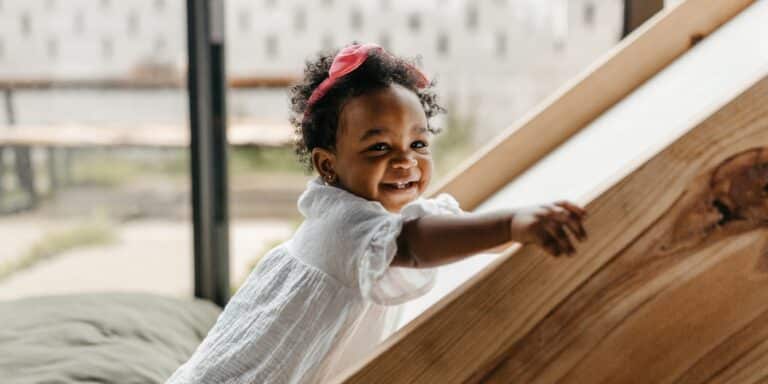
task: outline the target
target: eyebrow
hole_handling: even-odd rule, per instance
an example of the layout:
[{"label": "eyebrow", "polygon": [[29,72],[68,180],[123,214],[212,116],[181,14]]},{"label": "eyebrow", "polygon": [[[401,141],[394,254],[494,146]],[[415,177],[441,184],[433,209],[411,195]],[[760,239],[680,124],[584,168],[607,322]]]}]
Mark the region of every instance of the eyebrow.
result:
[{"label": "eyebrow", "polygon": [[[368,130],[361,136],[360,141],[364,141],[369,138],[381,135],[389,129],[386,128],[377,127]],[[420,134],[428,132],[427,128],[420,126],[414,126],[411,131]]]}]

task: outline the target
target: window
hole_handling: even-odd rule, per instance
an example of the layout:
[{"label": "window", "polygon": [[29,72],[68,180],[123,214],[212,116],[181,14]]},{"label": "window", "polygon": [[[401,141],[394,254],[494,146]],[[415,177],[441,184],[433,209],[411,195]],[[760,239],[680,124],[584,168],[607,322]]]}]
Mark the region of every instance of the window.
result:
[{"label": "window", "polygon": [[330,50],[334,48],[335,49],[333,36],[329,34],[327,34],[323,37],[321,45],[323,50]]},{"label": "window", "polygon": [[58,45],[57,41],[53,38],[49,38],[46,43],[47,54],[48,54],[49,59],[56,59],[58,55]]},{"label": "window", "polygon": [[270,35],[266,37],[265,47],[266,49],[266,54],[270,59],[277,57],[278,53],[278,41],[276,36],[274,35]]},{"label": "window", "polygon": [[136,11],[131,11],[128,16],[127,23],[127,27],[128,33],[130,36],[134,36],[137,34],[139,27],[139,17]]},{"label": "window", "polygon": [[241,32],[246,32],[250,29],[251,21],[251,17],[250,12],[246,9],[241,9],[238,15],[238,20],[239,28]]},{"label": "window", "polygon": [[437,51],[440,56],[447,56],[449,53],[449,42],[448,37],[445,33],[441,33],[438,35],[437,42]]},{"label": "window", "polygon": [[555,38],[553,42],[553,49],[557,52],[561,52],[563,51],[565,47],[565,43],[563,39],[561,38]]},{"label": "window", "polygon": [[155,40],[154,46],[155,54],[159,56],[160,55],[161,55],[166,51],[167,47],[167,42],[164,36],[158,36]]},{"label": "window", "polygon": [[82,10],[78,10],[75,15],[73,23],[73,28],[75,35],[80,35],[85,31],[84,15]]},{"label": "window", "polygon": [[583,16],[585,25],[590,26],[590,27],[594,25],[595,19],[595,6],[592,2],[588,2],[584,5]]},{"label": "window", "polygon": [[409,15],[408,20],[408,25],[411,31],[416,32],[420,31],[421,23],[420,15],[417,13],[413,13]]},{"label": "window", "polygon": [[294,30],[298,32],[303,32],[306,28],[306,13],[304,9],[297,9],[294,14]]},{"label": "window", "polygon": [[505,57],[507,53],[507,34],[503,31],[499,31],[496,35],[495,43],[496,53],[497,57]]},{"label": "window", "polygon": [[363,17],[362,12],[358,9],[354,9],[351,11],[350,18],[350,25],[351,29],[355,31],[359,31],[362,29],[363,25]]},{"label": "window", "polygon": [[474,30],[477,28],[478,22],[478,11],[476,7],[474,6],[468,6],[466,12],[466,25],[468,30]]},{"label": "window", "polygon": [[111,39],[109,38],[103,38],[101,43],[102,57],[107,60],[112,58],[113,53],[113,43]]},{"label": "window", "polygon": [[30,17],[28,13],[24,13],[20,16],[21,32],[23,36],[29,36],[31,33],[31,21]]},{"label": "window", "polygon": [[[186,75],[173,64],[186,64],[186,16],[183,0],[163,0],[165,11],[157,13],[155,0],[2,0],[0,15],[0,78],[13,86],[8,103],[0,88],[0,132],[8,125],[36,128],[31,134],[46,138],[45,143],[26,137],[19,143],[20,151],[3,151],[5,169],[0,196],[0,234],[4,235],[0,257],[0,290],[5,298],[91,291],[153,289],[158,293],[192,295],[191,276],[180,276],[175,287],[166,290],[169,273],[157,271],[154,284],[145,272],[124,280],[115,278],[126,273],[113,265],[81,259],[80,251],[97,244],[101,254],[112,256],[125,252],[133,263],[139,255],[158,259],[145,250],[180,247],[178,259],[169,264],[171,271],[191,266],[192,247],[187,245],[192,231],[188,200],[175,198],[189,193],[189,144],[182,135],[189,131],[187,87],[176,81]],[[166,244],[154,244],[157,227],[152,220],[163,206],[163,228],[175,227],[179,236],[162,234]],[[160,60],[153,55],[157,40],[161,35],[167,48]],[[135,12],[134,21],[138,37],[127,37],[128,15]],[[69,126],[75,127],[65,139],[54,134]],[[27,230],[21,213],[35,217]],[[169,148],[161,137],[167,134],[176,138]],[[78,276],[101,276],[81,285]],[[34,275],[20,288],[18,279],[29,275]],[[27,79],[45,80],[45,88]],[[136,238],[131,235],[137,231],[148,235]],[[65,267],[71,262],[78,264],[76,268]],[[56,263],[67,258],[62,268]],[[138,145],[129,137],[138,137]],[[67,207],[66,212],[55,207]]]},{"label": "window", "polygon": [[391,43],[391,41],[389,35],[385,33],[382,33],[379,38],[379,43],[385,50],[390,51],[392,50]]}]

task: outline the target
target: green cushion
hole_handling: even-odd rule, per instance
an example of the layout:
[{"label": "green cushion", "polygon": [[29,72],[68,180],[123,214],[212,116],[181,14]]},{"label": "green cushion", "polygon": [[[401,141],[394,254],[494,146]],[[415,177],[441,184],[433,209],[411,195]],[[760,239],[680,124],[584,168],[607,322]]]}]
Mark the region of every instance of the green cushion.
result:
[{"label": "green cushion", "polygon": [[100,293],[37,297],[8,301],[0,301],[0,377],[4,383],[163,383],[177,367],[187,360],[215,322],[221,309],[209,301],[191,298],[185,300],[144,293],[111,293]]}]

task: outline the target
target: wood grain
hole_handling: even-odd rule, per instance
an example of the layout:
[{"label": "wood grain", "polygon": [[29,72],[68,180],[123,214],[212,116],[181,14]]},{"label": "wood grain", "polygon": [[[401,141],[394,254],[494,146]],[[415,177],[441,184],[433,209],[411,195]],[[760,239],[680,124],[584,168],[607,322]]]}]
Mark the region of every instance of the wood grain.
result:
[{"label": "wood grain", "polygon": [[[753,331],[744,333],[749,325],[768,311],[768,185],[768,142],[766,147],[750,149],[727,159],[713,170],[697,178],[680,196],[678,201],[629,246],[603,267],[505,354],[504,361],[482,381],[490,383],[524,382],[529,383],[573,382],[608,383],[652,383],[679,382],[706,382],[735,363],[749,349],[762,342],[760,324],[752,324]],[[724,349],[717,357],[709,352],[718,348]],[[701,364],[699,360],[708,355],[707,364]],[[727,350],[732,356],[724,358]]]},{"label": "wood grain", "polygon": [[[732,368],[742,365],[758,379],[765,346],[755,336],[765,331],[757,319],[768,309],[765,251],[765,197],[767,181],[762,161],[768,144],[768,79],[761,80],[589,204],[585,226],[593,236],[578,249],[579,258],[553,260],[534,247],[525,247],[515,254],[508,253],[386,341],[370,359],[341,376],[351,383],[594,382],[695,382],[696,378],[737,377],[745,371]],[[713,372],[711,361],[721,364]],[[722,356],[711,355],[716,350],[724,351]],[[745,216],[758,221],[746,224]]]}]

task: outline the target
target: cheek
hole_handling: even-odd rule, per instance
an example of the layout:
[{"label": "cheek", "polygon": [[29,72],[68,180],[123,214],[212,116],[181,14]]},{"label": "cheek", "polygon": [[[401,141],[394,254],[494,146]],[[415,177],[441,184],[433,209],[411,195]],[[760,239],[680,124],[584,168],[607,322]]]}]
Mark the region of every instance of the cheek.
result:
[{"label": "cheek", "polygon": [[387,172],[388,164],[387,160],[378,160],[371,163],[370,164],[366,171],[366,176],[369,180],[373,187],[379,188],[378,186],[384,178]]},{"label": "cheek", "polygon": [[421,172],[422,178],[422,183],[424,187],[430,182],[433,169],[433,164],[430,157],[419,161],[419,168]]},{"label": "cheek", "polygon": [[358,159],[351,168],[354,168],[354,183],[360,186],[363,186],[370,190],[375,190],[383,177],[386,170],[386,161],[379,159],[364,158],[366,159]]}]

